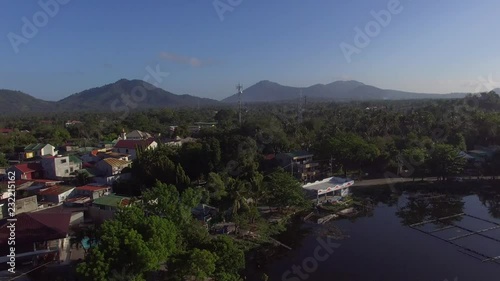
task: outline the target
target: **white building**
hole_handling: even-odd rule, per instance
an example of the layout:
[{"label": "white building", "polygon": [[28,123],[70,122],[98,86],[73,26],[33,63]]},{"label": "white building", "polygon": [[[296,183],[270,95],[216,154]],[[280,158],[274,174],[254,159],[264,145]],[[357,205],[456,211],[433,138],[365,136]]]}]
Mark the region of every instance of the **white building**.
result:
[{"label": "white building", "polygon": [[157,142],[152,139],[149,139],[145,140],[121,140],[116,143],[113,149],[114,152],[131,155],[129,159],[133,160],[137,158],[137,149],[141,148],[142,149],[156,149],[158,145]]}]

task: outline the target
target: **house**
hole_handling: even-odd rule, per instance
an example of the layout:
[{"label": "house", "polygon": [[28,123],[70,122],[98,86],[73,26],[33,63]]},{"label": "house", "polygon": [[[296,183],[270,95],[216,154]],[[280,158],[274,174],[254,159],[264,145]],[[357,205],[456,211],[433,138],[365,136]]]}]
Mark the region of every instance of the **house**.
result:
[{"label": "house", "polygon": [[116,181],[120,179],[125,180],[130,178],[130,173],[122,173],[123,169],[128,168],[126,167],[131,167],[131,163],[132,162],[113,158],[106,158],[96,163],[94,167],[95,172],[97,176],[93,178],[94,182],[101,184],[105,184],[110,185]]},{"label": "house", "polygon": [[[60,261],[66,261],[69,257],[70,240],[69,235],[72,213],[64,213],[31,212],[33,213],[23,213],[16,216],[15,229],[15,245],[16,271],[19,271],[18,267],[25,263],[34,262],[44,263],[51,260]],[[12,223],[5,220],[0,223],[0,263],[7,266],[8,256],[12,246],[8,241],[11,236],[12,231],[10,226]],[[41,261],[42,256],[47,259]]]},{"label": "house", "polygon": [[11,166],[7,171],[10,172],[14,172],[16,180],[25,179],[23,180],[39,179],[43,177],[43,168],[41,164],[37,163],[22,163],[24,164],[19,164]]},{"label": "house", "polygon": [[95,164],[95,168],[98,172],[99,171],[101,176],[111,176],[116,175],[121,173],[124,168],[129,167],[131,166],[131,162],[129,161],[112,158],[105,158]]},{"label": "house", "polygon": [[0,128],[0,134],[5,135],[7,135],[13,132],[13,129],[4,128]]},{"label": "house", "polygon": [[67,153],[68,152],[78,151],[79,147],[79,146],[74,143],[68,142],[64,144],[59,148],[59,150]]},{"label": "house", "polygon": [[103,160],[101,159],[112,158],[126,161],[130,161],[129,160],[130,155],[125,153],[121,153],[110,151],[106,151],[108,152],[99,152],[96,154],[97,160]]},{"label": "house", "polygon": [[98,145],[99,148],[105,148],[105,149],[109,148],[113,148],[113,147],[115,143],[111,141],[100,141]]},{"label": "house", "polygon": [[84,186],[76,187],[69,197],[64,203],[64,205],[69,206],[84,206],[94,200],[101,197],[105,196],[109,194],[111,188],[109,186],[93,185],[86,185]]},{"label": "house", "polygon": [[105,196],[95,199],[92,203],[92,205],[89,209],[89,214],[92,219],[97,223],[101,223],[105,221],[113,218],[116,211],[121,207],[127,207],[133,205],[130,197],[119,196],[114,194],[109,195]]},{"label": "house", "polygon": [[313,161],[313,154],[309,153],[306,151],[296,151],[294,152],[284,153],[280,153],[275,156],[280,165],[288,171],[292,172],[294,176],[300,180],[305,181],[312,181],[318,178],[319,173],[318,169],[319,163]]},{"label": "house", "polygon": [[329,202],[338,201],[345,197],[349,195],[349,188],[354,184],[353,180],[335,177],[331,177],[316,182],[308,183],[303,185],[303,189],[311,192],[316,196],[317,200],[317,204],[327,201]]},{"label": "house", "polygon": [[73,191],[76,188],[72,186],[61,186],[57,185],[47,188],[43,189],[38,193],[38,197],[40,202],[48,202],[57,204],[61,203],[66,200]]},{"label": "house", "polygon": [[144,140],[152,138],[152,135],[146,132],[144,132],[137,130],[133,130],[125,135],[125,139],[124,137],[123,140]]},{"label": "house", "polygon": [[183,145],[184,143],[195,142],[197,139],[190,137],[185,138],[181,138],[178,136],[172,139],[167,139],[165,142],[165,144],[172,146],[177,146],[179,147]]},{"label": "house", "polygon": [[191,210],[194,217],[205,225],[207,226],[210,221],[214,218],[216,217],[219,212],[220,211],[216,208],[205,204],[200,204]]},{"label": "house", "polygon": [[57,155],[57,151],[56,151],[54,146],[47,144],[38,143],[36,144],[31,144],[27,146],[26,146],[19,151],[19,159],[21,160],[33,158],[37,156],[42,156],[49,155],[53,156]]},{"label": "house", "polygon": [[137,150],[138,148],[145,149],[154,149],[158,146],[157,142],[152,139],[147,139],[149,140],[121,140],[116,143],[113,149],[114,152],[122,153],[130,155],[130,159],[132,160],[136,159],[137,155]]},{"label": "house", "polygon": [[[17,215],[28,212],[36,211],[38,208],[38,203],[36,194],[31,196],[28,196],[23,198],[19,197],[16,198],[15,210],[15,214]],[[0,219],[2,219],[7,218],[9,213],[7,209],[8,209],[8,199],[6,198],[1,200],[0,201],[0,211],[1,209]]]},{"label": "house", "polygon": [[195,122],[194,125],[199,126],[201,128],[213,128],[219,123],[215,122]]},{"label": "house", "polygon": [[91,185],[83,185],[85,186],[80,186],[75,188],[73,195],[80,197],[81,196],[90,197],[91,201],[101,197],[108,195],[111,189],[109,186]]},{"label": "house", "polygon": [[43,156],[41,160],[41,164],[43,168],[45,177],[49,179],[66,179],[74,177],[76,171],[82,169],[82,161],[77,157],[73,155],[65,156],[58,155],[56,156]]},{"label": "house", "polygon": [[79,125],[83,124],[83,122],[75,120],[70,120],[65,123],[65,127],[76,126],[74,125]]}]

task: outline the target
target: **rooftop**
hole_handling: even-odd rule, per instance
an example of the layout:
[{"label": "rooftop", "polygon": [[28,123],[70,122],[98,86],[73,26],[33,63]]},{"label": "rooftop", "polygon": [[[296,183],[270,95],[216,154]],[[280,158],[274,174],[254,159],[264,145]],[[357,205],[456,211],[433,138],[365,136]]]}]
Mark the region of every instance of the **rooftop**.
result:
[{"label": "rooftop", "polygon": [[80,186],[75,188],[76,190],[87,191],[94,191],[105,190],[109,188],[109,187],[104,186],[100,186],[84,185],[85,186]]},{"label": "rooftop", "polygon": [[114,147],[117,148],[123,148],[132,149],[136,149],[136,147],[147,147],[153,143],[155,141],[152,139],[148,139],[146,140],[120,140],[116,143]]},{"label": "rooftop", "polygon": [[45,147],[47,144],[38,143],[36,144],[31,144],[24,147],[25,152],[26,151],[30,151],[39,150]]},{"label": "rooftop", "polygon": [[[69,229],[71,213],[45,213],[36,212],[32,213],[24,213],[16,215],[17,220],[16,223],[16,249],[18,244],[20,245],[27,245],[32,248],[32,243],[64,238],[67,236]],[[7,241],[11,231],[6,227],[10,224],[4,220],[0,225],[0,246],[3,250],[7,245]]]},{"label": "rooftop", "polygon": [[325,190],[329,188],[334,188],[339,189],[345,186],[345,187],[350,186],[355,183],[352,180],[343,178],[334,177],[330,177],[323,180],[310,183],[303,185],[303,188],[309,190]]},{"label": "rooftop", "polygon": [[76,187],[70,186],[60,186],[56,185],[45,189],[41,190],[39,194],[44,196],[45,195],[58,195],[73,189]]},{"label": "rooftop", "polygon": [[120,167],[128,165],[132,162],[129,161],[112,158],[106,158],[102,160],[100,160],[106,162],[108,164],[113,167]]},{"label": "rooftop", "polygon": [[83,161],[78,157],[74,155],[70,155],[69,157],[69,161],[73,163],[82,163]]},{"label": "rooftop", "polygon": [[313,155],[313,154],[306,151],[295,151],[286,153],[284,153],[290,157],[294,158],[307,157],[312,157]]},{"label": "rooftop", "polygon": [[14,167],[23,173],[28,173],[37,171],[41,171],[43,170],[42,166],[38,163],[22,163],[24,164],[20,164],[14,165]]},{"label": "rooftop", "polygon": [[120,196],[113,194],[101,197],[94,200],[93,204],[97,205],[114,207],[123,206],[128,206],[130,203],[131,199],[128,197]]}]

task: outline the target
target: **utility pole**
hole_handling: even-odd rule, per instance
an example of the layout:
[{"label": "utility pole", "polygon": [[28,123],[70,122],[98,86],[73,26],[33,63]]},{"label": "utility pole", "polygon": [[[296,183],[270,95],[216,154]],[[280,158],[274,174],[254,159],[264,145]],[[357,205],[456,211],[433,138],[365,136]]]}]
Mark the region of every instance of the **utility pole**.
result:
[{"label": "utility pole", "polygon": [[243,88],[241,84],[239,83],[236,87],[236,88],[238,91],[238,104],[239,110],[238,108],[239,114],[239,120],[240,128],[242,124],[241,111],[241,100],[242,88]]},{"label": "utility pole", "polygon": [[330,160],[330,170],[332,177],[333,175],[333,157],[331,157]]},{"label": "utility pole", "polygon": [[297,115],[298,123],[301,124],[303,120],[303,116],[302,111],[303,113],[302,102],[302,89],[299,94],[298,110]]}]

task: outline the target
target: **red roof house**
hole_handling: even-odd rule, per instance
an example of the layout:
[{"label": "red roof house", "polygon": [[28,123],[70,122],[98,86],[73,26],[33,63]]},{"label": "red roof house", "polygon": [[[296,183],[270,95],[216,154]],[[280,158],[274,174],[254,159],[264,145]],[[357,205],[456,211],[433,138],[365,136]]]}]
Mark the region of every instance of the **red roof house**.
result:
[{"label": "red roof house", "polygon": [[158,145],[156,141],[153,140],[155,139],[148,139],[144,140],[119,140],[115,145],[113,149],[114,152],[122,153],[130,155],[130,159],[133,160],[136,158],[136,150],[137,148],[148,149],[155,149]]},{"label": "red roof house", "polygon": [[[39,244],[54,240],[65,239],[68,235],[71,218],[71,213],[46,213],[34,212],[32,213],[23,213],[16,216],[15,229],[16,254],[31,252],[36,248],[40,248]],[[8,240],[10,236],[9,222],[4,221],[0,223],[0,250],[2,256],[7,256]]]},{"label": "red roof house", "polygon": [[40,163],[24,163],[22,164],[18,164],[13,166],[8,169],[9,172],[13,172],[15,173],[15,177],[17,180],[22,179],[29,180],[34,179],[38,179],[43,177],[43,169]]}]

